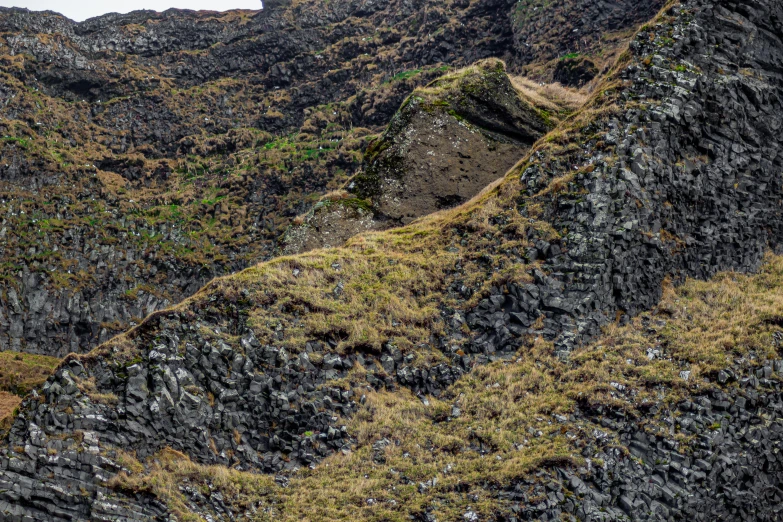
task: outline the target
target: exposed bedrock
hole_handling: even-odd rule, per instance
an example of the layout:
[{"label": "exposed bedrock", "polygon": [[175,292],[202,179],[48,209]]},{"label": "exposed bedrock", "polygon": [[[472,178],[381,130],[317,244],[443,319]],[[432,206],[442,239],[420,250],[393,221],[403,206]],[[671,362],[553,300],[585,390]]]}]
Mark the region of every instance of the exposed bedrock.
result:
[{"label": "exposed bedrock", "polygon": [[[0,8],[1,134],[0,191],[5,266],[0,267],[0,290],[8,297],[0,302],[0,348],[54,355],[86,351],[136,323],[149,312],[183,300],[211,278],[238,271],[275,253],[278,239],[293,218],[307,210],[310,196],[321,195],[342,185],[358,170],[364,137],[381,130],[413,88],[437,78],[447,67],[463,67],[489,56],[504,59],[513,73],[528,65],[550,67],[549,61],[577,41],[590,41],[592,51],[609,57],[628,40],[634,27],[660,7],[661,0],[648,0],[609,9],[604,1],[536,5],[533,19],[516,17],[520,3],[508,0],[410,2],[406,0],[333,2],[314,0],[302,3],[270,1],[264,10],[217,13],[176,10],[107,15],[76,23],[52,12],[38,13],[16,8]],[[329,217],[322,227],[340,239],[366,229],[366,213],[345,225],[343,215]],[[526,27],[556,17],[569,21],[550,34]],[[286,145],[307,153],[267,159],[264,145],[278,152]],[[452,205],[470,194],[451,190],[439,204]],[[165,219],[174,204],[183,215]],[[598,37],[608,30],[617,33],[604,43]],[[532,48],[530,38],[549,44]],[[195,190],[180,191],[181,185],[192,183]]]},{"label": "exposed bedrock", "polygon": [[720,372],[723,385],[728,378],[736,387],[727,392],[717,390],[694,397],[678,405],[677,410],[664,412],[665,423],[670,430],[678,429],[695,440],[690,444],[682,444],[666,433],[652,434],[639,427],[648,419],[630,419],[603,408],[598,411],[579,411],[569,422],[592,421],[621,434],[622,447],[611,446],[602,428],[593,432],[594,443],[582,450],[587,464],[581,467],[553,465],[538,475],[498,489],[498,497],[514,502],[511,512],[498,518],[502,520],[575,520],[596,521],[651,520],[741,521],[750,520],[774,521],[783,516],[783,456],[783,424],[780,420],[783,398],[780,380],[763,377],[783,369],[783,361],[777,360],[752,373]]},{"label": "exposed bedrock", "polygon": [[284,238],[286,253],[300,252],[320,247],[338,246],[358,232],[375,229],[385,229],[406,224],[417,218],[461,204],[504,175],[529,150],[533,143],[550,130],[565,108],[549,100],[534,101],[517,90],[506,73],[505,64],[498,59],[487,59],[458,72],[446,75],[413,92],[393,117],[386,130],[378,140],[371,142],[366,151],[362,170],[348,182],[342,194],[325,196],[303,219],[303,223],[288,230]]},{"label": "exposed bedrock", "polygon": [[490,353],[513,346],[515,337],[527,333],[538,316],[544,316],[544,333],[566,351],[585,336],[591,336],[619,313],[634,315],[658,302],[664,278],[707,278],[720,270],[754,271],[768,248],[779,251],[783,237],[783,138],[783,42],[783,7],[777,2],[726,2],[715,4],[690,3],[668,26],[671,35],[662,35],[660,29],[644,29],[630,46],[637,60],[618,74],[621,85],[617,100],[596,105],[595,111],[605,112],[579,131],[581,151],[570,151],[565,147],[542,148],[519,170],[524,190],[518,201],[520,213],[548,220],[557,233],[548,239],[531,236],[535,246],[526,253],[527,262],[541,261],[528,284],[512,283],[484,301],[467,316],[469,326],[484,332],[474,343],[474,350]]},{"label": "exposed bedrock", "polygon": [[[554,340],[564,355],[576,343],[596,334],[599,327],[618,315],[639,313],[658,302],[664,278],[709,277],[718,270],[754,271],[767,248],[779,249],[783,228],[781,213],[782,182],[783,6],[775,0],[689,1],[638,34],[627,60],[590,105],[520,167],[519,213],[551,224],[547,237],[530,227],[533,247],[524,253],[527,263],[538,261],[529,283],[508,282],[466,315],[474,336],[473,353],[454,363],[416,368],[414,353],[404,354],[388,344],[379,352],[332,352],[331,339],[312,340],[297,354],[258,341],[246,325],[253,306],[275,306],[250,302],[237,285],[233,299],[221,298],[214,285],[177,308],[155,314],[106,350],[67,360],[43,388],[23,402],[0,459],[0,512],[5,519],[165,520],[166,510],[157,499],[107,488],[107,481],[122,468],[119,450],[134,451],[141,458],[168,446],[203,464],[229,465],[256,472],[278,472],[297,465],[316,465],[322,457],[352,444],[352,435],[339,425],[339,417],[356,412],[362,399],[334,384],[360,365],[366,370],[365,383],[375,388],[405,385],[421,394],[437,394],[476,363],[519,347],[518,336],[537,331]],[[716,376],[718,382],[738,381],[735,392],[709,392],[679,405],[679,424],[697,436],[688,451],[667,441],[670,437],[652,438],[606,411],[581,410],[573,415],[604,422],[622,435],[620,449],[597,444],[584,456],[604,460],[598,469],[573,470],[554,464],[547,494],[528,497],[524,480],[498,490],[525,505],[506,515],[507,520],[573,518],[590,520],[653,519],[778,520],[783,469],[781,465],[780,386],[772,374],[783,370],[780,360],[766,361],[753,375],[737,371]],[[628,459],[626,450],[644,462]]]}]

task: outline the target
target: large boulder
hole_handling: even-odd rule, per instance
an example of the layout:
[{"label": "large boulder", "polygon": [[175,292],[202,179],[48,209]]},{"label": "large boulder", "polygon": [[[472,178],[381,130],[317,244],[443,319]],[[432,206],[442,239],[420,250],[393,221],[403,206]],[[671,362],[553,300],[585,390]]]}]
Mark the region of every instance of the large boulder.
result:
[{"label": "large boulder", "polygon": [[446,75],[413,92],[402,105],[383,134],[366,148],[363,170],[350,181],[340,197],[326,196],[284,237],[288,254],[320,247],[338,246],[348,238],[362,231],[404,225],[422,216],[459,205],[471,198],[489,184],[500,178],[524,156],[534,142],[550,130],[567,110],[559,103],[540,97],[533,98],[518,90],[506,72],[505,64],[497,59],[487,59],[461,70]]}]

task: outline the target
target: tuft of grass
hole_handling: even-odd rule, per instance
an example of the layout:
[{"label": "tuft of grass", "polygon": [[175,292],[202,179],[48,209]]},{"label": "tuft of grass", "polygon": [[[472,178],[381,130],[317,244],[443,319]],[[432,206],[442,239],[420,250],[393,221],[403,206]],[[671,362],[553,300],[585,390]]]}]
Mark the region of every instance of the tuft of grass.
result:
[{"label": "tuft of grass", "polygon": [[[202,522],[202,518],[191,511],[179,488],[183,484],[201,485],[201,491],[208,495],[214,488],[228,497],[232,506],[243,506],[243,511],[255,506],[276,487],[272,477],[241,472],[221,466],[203,466],[192,462],[186,455],[169,447],[156,454],[148,473],[140,474],[139,470],[143,468],[134,456],[123,452],[118,454],[116,459],[126,470],[121,472],[110,480],[108,485],[123,491],[153,493],[166,504],[170,511],[182,522]],[[209,481],[210,486],[206,486],[205,481]]]},{"label": "tuft of grass", "polygon": [[61,362],[58,358],[11,351],[1,351],[0,356],[0,433],[4,432],[9,429],[23,396],[27,395],[30,391],[41,386],[54,371]]},{"label": "tuft of grass", "polygon": [[114,405],[118,403],[119,399],[115,393],[105,393],[99,392],[96,383],[95,377],[91,377],[87,379],[78,379],[76,384],[80,391],[89,397],[91,401],[99,404]]},{"label": "tuft of grass", "polygon": [[11,426],[16,415],[17,409],[22,400],[22,398],[15,394],[10,393],[6,391],[0,391],[0,433],[5,433]]},{"label": "tuft of grass", "polygon": [[0,355],[0,391],[17,395],[23,396],[41,385],[49,377],[60,362],[59,358],[11,351],[2,351]]},{"label": "tuft of grass", "polygon": [[558,83],[541,83],[522,76],[511,76],[512,83],[516,89],[533,102],[535,106],[540,107],[549,111],[555,111],[560,110],[569,113],[574,111],[583,105],[588,97],[581,91],[564,86]]},{"label": "tuft of grass", "polygon": [[437,294],[431,290],[442,284],[445,278],[443,267],[448,264],[447,255],[428,256],[423,253],[394,254],[380,253],[357,255],[369,249],[361,247],[281,259],[249,269],[233,277],[222,279],[205,291],[238,292],[241,288],[254,290],[256,304],[250,312],[249,323],[263,342],[280,343],[292,352],[300,351],[308,339],[333,339],[338,342],[337,350],[343,352],[359,349],[379,351],[384,342],[392,341],[401,348],[427,343],[438,319]]},{"label": "tuft of grass", "polygon": [[581,53],[577,52],[572,52],[564,55],[559,58],[561,62],[562,61],[575,59],[581,56]]}]

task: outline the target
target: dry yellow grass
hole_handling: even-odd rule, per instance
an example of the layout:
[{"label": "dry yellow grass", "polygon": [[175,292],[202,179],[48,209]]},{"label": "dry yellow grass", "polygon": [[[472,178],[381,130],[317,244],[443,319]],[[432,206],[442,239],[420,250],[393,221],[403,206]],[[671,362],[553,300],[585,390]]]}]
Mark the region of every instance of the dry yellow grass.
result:
[{"label": "dry yellow grass", "polygon": [[8,351],[0,352],[0,433],[5,432],[12,424],[16,409],[22,401],[22,397],[34,389],[42,385],[53,372],[60,362],[58,358]]},{"label": "dry yellow grass", "polygon": [[90,400],[96,403],[112,405],[119,403],[119,399],[115,393],[102,393],[98,391],[96,383],[95,377],[91,377],[86,379],[77,379],[76,384],[80,391],[88,396]]},{"label": "dry yellow grass", "polygon": [[[332,337],[339,342],[338,350],[360,349],[379,350],[383,342],[390,340],[403,349],[428,341],[438,316],[437,301],[439,295],[431,290],[442,285],[445,277],[443,270],[447,255],[395,254],[380,253],[371,247],[354,246],[353,248],[322,251],[296,257],[283,257],[247,270],[235,276],[218,281],[216,285],[222,293],[232,293],[248,287],[257,291],[256,305],[250,312],[249,323],[261,340],[272,342],[280,330],[284,331],[283,346],[294,353],[300,351],[308,339]],[[216,289],[210,285],[205,291],[210,292]]]},{"label": "dry yellow grass", "polygon": [[[594,426],[585,419],[563,425],[553,421],[553,414],[569,415],[578,403],[616,407],[633,416],[641,416],[641,407],[654,401],[672,406],[687,395],[717,384],[704,378],[742,358],[760,360],[777,356],[772,335],[783,329],[783,256],[769,255],[762,270],[754,276],[723,272],[710,281],[688,281],[678,289],[667,285],[660,306],[623,327],[609,325],[599,340],[576,351],[568,362],[555,358],[550,344],[537,339],[521,349],[514,360],[478,367],[451,387],[440,400],[430,396],[428,406],[405,389],[392,393],[356,389],[357,394],[366,394],[366,405],[346,424],[359,443],[352,453],[331,455],[314,470],[305,469],[293,474],[288,488],[277,487],[269,477],[196,464],[177,452],[165,452],[143,472],[137,470],[112,481],[116,487],[150,491],[166,501],[186,521],[189,515],[177,486],[185,481],[196,486],[211,482],[231,505],[243,510],[252,505],[260,508],[255,519],[318,521],[345,520],[403,521],[426,506],[435,507],[433,515],[442,520],[455,520],[469,507],[488,519],[500,505],[481,485],[488,483],[505,484],[550,460],[580,463],[579,440],[589,440]],[[376,462],[372,444],[384,438],[391,442],[380,452],[384,461]],[[662,355],[650,361],[647,348],[658,345]],[[678,376],[683,367],[692,371],[687,382]],[[419,485],[435,478],[438,482],[420,491]],[[627,394],[616,394],[616,384],[626,386]],[[453,405],[460,409],[460,415],[452,416]],[[654,334],[648,330],[650,323],[658,330]],[[648,418],[651,428],[656,419]]]},{"label": "dry yellow grass", "polygon": [[59,358],[9,351],[0,352],[0,390],[22,396],[26,394],[31,390],[41,385],[51,374],[60,362]]},{"label": "dry yellow grass", "polygon": [[512,76],[511,81],[515,88],[527,98],[532,101],[538,106],[547,108],[551,110],[557,110],[563,108],[574,111],[583,105],[587,98],[586,94],[579,90],[567,87],[557,83],[546,83],[538,82],[523,76]]},{"label": "dry yellow grass", "polygon": [[18,395],[12,394],[5,391],[0,391],[0,432],[5,432],[12,424],[15,412],[22,400]]}]

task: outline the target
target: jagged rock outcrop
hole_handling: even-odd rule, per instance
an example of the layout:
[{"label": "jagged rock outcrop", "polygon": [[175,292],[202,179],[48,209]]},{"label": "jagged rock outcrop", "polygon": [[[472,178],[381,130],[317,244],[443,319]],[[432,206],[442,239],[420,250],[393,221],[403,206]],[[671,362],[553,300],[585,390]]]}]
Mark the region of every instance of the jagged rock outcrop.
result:
[{"label": "jagged rock outcrop", "polygon": [[546,332],[566,351],[581,337],[593,335],[619,312],[633,315],[657,303],[664,278],[708,277],[720,270],[754,271],[768,248],[780,250],[783,238],[781,156],[781,54],[780,5],[770,2],[747,7],[726,3],[700,8],[698,20],[689,21],[687,11],[672,23],[670,36],[653,29],[643,30],[630,47],[639,59],[618,75],[617,98],[602,104],[601,97],[611,97],[611,90],[600,94],[592,111],[607,113],[586,123],[575,122],[574,136],[581,142],[579,153],[555,146],[543,149],[519,169],[523,195],[518,201],[523,215],[545,218],[558,233],[551,238],[528,237],[535,246],[526,252],[527,262],[542,261],[529,285],[510,284],[505,295],[497,290],[468,316],[468,325],[484,332],[475,342],[474,349],[491,353],[507,345],[513,349],[515,336],[526,333],[530,324],[543,314]]},{"label": "jagged rock outcrop", "polygon": [[392,119],[387,129],[378,140],[371,142],[365,154],[363,170],[347,183],[343,197],[327,196],[302,218],[304,222],[288,230],[284,238],[286,253],[295,253],[322,247],[338,246],[358,232],[386,229],[406,224],[417,218],[461,204],[501,177],[527,152],[534,142],[550,130],[568,108],[544,99],[536,102],[519,92],[512,84],[502,61],[490,59],[434,81],[412,93]]},{"label": "jagged rock outcrop", "polygon": [[465,202],[487,185],[500,177],[524,155],[527,149],[549,130],[553,124],[545,109],[537,107],[514,88],[507,76],[503,62],[492,60],[479,63],[471,69],[440,79],[413,93],[393,119],[381,139],[371,144],[365,156],[366,169],[353,180],[351,188],[361,199],[369,199],[380,217],[398,225],[410,223],[413,219]]}]

